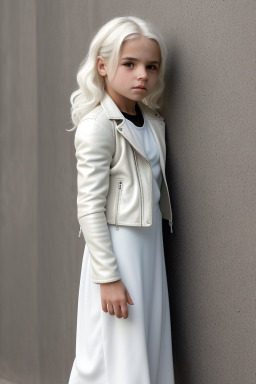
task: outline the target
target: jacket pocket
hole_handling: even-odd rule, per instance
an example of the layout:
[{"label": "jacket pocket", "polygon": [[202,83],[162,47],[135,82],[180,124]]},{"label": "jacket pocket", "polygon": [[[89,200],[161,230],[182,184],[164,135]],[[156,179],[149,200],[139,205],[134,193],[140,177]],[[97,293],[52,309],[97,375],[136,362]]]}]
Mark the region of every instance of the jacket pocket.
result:
[{"label": "jacket pocket", "polygon": [[121,199],[123,186],[123,178],[117,178],[117,192],[116,196],[115,211],[115,220],[116,230],[119,230],[118,222],[118,218],[119,214],[120,206]]}]

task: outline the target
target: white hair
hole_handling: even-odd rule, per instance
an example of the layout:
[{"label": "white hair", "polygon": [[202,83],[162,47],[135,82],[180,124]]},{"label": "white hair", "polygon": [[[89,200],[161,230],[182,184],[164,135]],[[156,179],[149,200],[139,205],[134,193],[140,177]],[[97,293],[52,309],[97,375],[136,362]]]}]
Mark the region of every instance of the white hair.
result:
[{"label": "white hair", "polygon": [[104,79],[99,73],[97,67],[97,55],[101,56],[108,64],[111,69],[114,76],[118,67],[120,52],[123,42],[127,40],[137,38],[143,36],[150,39],[154,39],[158,43],[161,54],[161,63],[160,63],[158,80],[154,91],[141,101],[152,108],[161,108],[158,103],[164,88],[164,76],[167,51],[163,38],[160,32],[156,29],[154,25],[135,16],[125,16],[123,17],[117,17],[111,20],[101,27],[92,40],[87,55],[80,65],[77,74],[77,81],[79,88],[71,94],[70,100],[71,104],[71,116],[74,126],[68,131],[72,131],[76,128],[83,116],[89,112],[99,104],[104,94],[105,88]]}]

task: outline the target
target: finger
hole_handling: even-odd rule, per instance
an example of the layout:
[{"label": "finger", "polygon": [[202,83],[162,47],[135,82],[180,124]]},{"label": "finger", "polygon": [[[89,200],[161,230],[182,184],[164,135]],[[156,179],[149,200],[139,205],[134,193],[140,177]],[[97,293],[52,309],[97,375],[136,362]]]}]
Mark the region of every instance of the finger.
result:
[{"label": "finger", "polygon": [[123,303],[121,306],[122,315],[124,319],[128,318],[129,313],[128,312],[128,308],[126,303]]},{"label": "finger", "polygon": [[102,301],[102,310],[107,313],[108,312],[107,303],[104,301]]},{"label": "finger", "polygon": [[114,314],[114,312],[113,305],[110,303],[108,303],[108,311],[111,316],[115,315]]},{"label": "finger", "polygon": [[134,303],[131,298],[129,293],[127,289],[126,292],[126,294],[128,303],[132,305],[134,305]]},{"label": "finger", "polygon": [[122,318],[122,313],[121,308],[119,304],[114,304],[114,311],[116,315],[117,318]]}]

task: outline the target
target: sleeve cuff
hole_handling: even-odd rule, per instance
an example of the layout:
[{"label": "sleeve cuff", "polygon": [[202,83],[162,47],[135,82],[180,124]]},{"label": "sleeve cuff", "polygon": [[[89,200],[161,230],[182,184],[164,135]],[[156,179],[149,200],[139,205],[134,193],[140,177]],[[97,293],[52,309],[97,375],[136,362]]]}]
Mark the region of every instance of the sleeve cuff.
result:
[{"label": "sleeve cuff", "polygon": [[91,262],[92,270],[91,281],[97,284],[120,280],[121,278],[118,268],[117,261],[113,251],[111,240],[107,223],[105,213],[103,212],[96,212],[84,216],[79,219],[79,221],[83,234],[83,235],[88,247]]}]

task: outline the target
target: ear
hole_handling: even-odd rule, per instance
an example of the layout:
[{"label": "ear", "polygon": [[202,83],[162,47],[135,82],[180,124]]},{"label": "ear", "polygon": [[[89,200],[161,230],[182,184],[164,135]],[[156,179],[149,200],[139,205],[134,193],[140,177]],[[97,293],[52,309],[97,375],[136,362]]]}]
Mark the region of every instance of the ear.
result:
[{"label": "ear", "polygon": [[103,56],[97,56],[97,68],[100,75],[104,77],[107,75],[106,64],[103,58],[101,57]]}]

